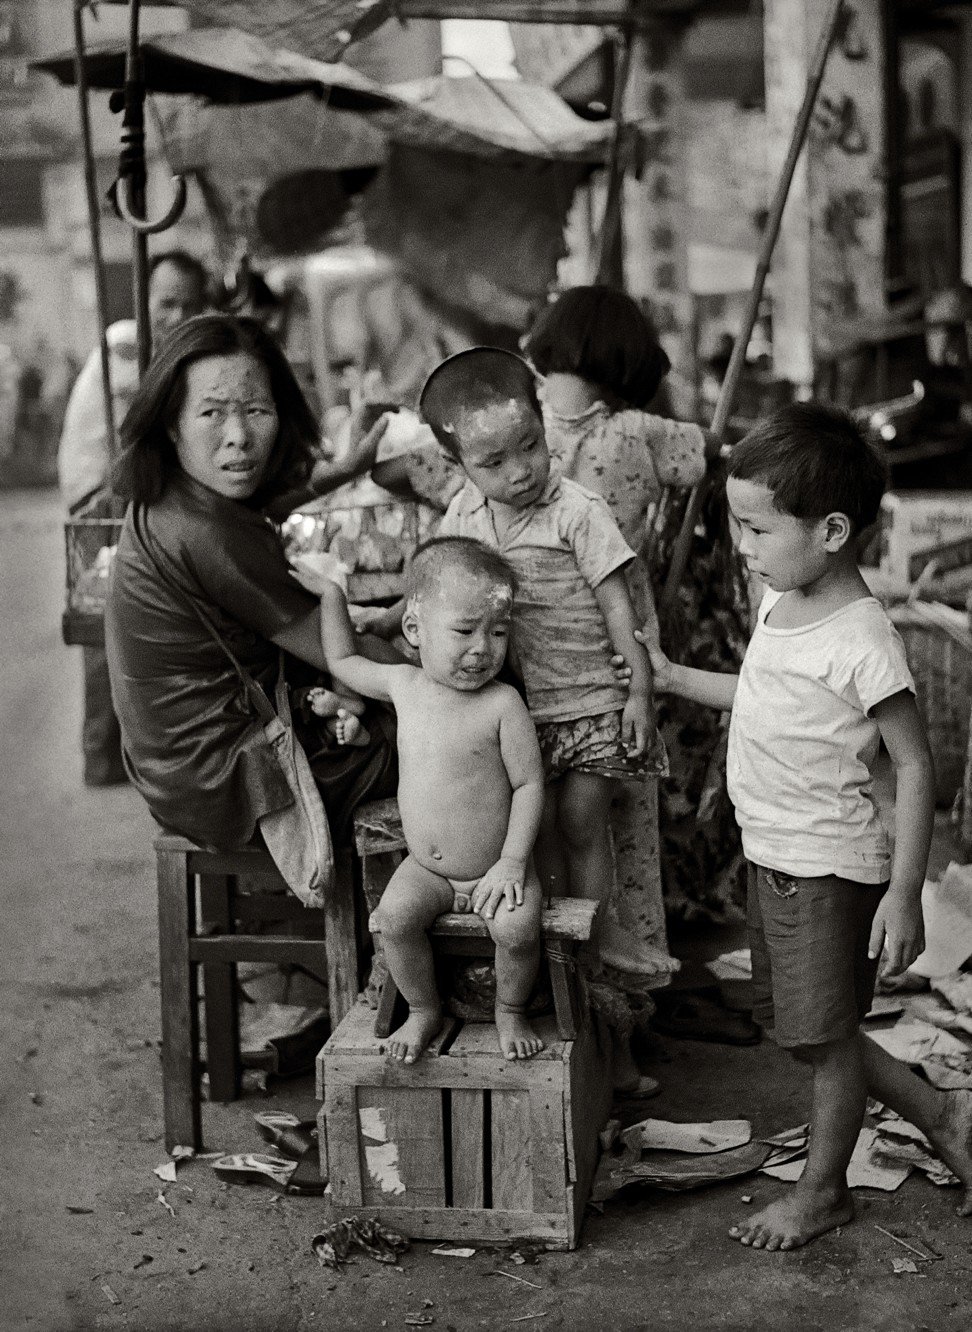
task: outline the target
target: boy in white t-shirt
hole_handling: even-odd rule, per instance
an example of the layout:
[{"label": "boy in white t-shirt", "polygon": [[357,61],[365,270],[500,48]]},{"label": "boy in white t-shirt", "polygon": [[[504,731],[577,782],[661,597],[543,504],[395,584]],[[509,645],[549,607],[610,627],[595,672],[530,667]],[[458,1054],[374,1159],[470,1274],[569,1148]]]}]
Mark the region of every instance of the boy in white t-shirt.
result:
[{"label": "boy in white t-shirt", "polygon": [[[814,1067],[812,1125],[807,1168],[790,1194],[730,1229],[743,1244],[772,1250],[795,1248],[854,1217],[845,1174],[863,1119],[868,1091],[921,1128],[966,1187],[959,1214],[972,1215],[972,1093],[940,1093],[860,1033],[859,1024],[870,1006],[882,943],[886,943],[890,971],[905,970],[924,947],[920,897],[933,825],[934,791],[932,759],[900,638],[859,573],[854,537],[876,519],[885,481],[881,467],[849,415],[819,404],[787,406],[754,429],[731,453],[727,493],[740,553],[767,588],[739,677],[671,664],[645,630],[657,688],[731,712],[727,780],[751,869],[748,911],[757,1017],[781,1046]],[[897,794],[892,837],[875,803],[871,784],[882,740],[895,772]]]}]

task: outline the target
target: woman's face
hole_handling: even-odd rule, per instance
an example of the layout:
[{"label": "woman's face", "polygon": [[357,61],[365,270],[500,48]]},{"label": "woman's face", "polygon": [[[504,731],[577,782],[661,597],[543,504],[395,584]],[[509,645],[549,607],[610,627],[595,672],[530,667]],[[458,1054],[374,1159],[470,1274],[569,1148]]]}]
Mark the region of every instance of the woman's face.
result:
[{"label": "woman's face", "polygon": [[247,500],[259,487],[277,439],[278,416],[266,367],[249,353],[241,352],[206,357],[190,364],[185,371],[184,400],[171,433],[180,466],[185,473],[215,493],[239,501]]}]

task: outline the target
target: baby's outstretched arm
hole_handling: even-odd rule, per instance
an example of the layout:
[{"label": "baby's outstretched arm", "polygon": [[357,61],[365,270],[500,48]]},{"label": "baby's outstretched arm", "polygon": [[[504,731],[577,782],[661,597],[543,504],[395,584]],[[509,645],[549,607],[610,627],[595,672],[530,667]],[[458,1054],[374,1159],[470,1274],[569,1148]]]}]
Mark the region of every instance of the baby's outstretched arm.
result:
[{"label": "baby's outstretched arm", "polygon": [[390,701],[392,680],[401,667],[372,661],[360,654],[360,641],[357,637],[349,616],[346,597],[342,588],[329,578],[299,567],[292,574],[307,590],[320,597],[321,605],[320,619],[322,647],[328,671],[335,679],[365,696],[384,701]]},{"label": "baby's outstretched arm", "polygon": [[924,948],[921,896],[934,822],[934,767],[926,732],[912,694],[905,689],[874,705],[873,712],[896,773],[895,840],[892,874],[889,887],[876,912],[869,944],[869,956],[878,956],[886,937],[889,970],[894,973],[906,970]]},{"label": "baby's outstretched arm", "polygon": [[635,630],[634,636],[647,650],[653,672],[655,688],[660,692],[673,694],[727,712],[732,708],[739,677],[735,674],[708,671],[673,663],[663,652],[660,644],[657,621],[650,621],[641,629]]},{"label": "baby's outstretched arm", "polygon": [[527,864],[539,830],[544,798],[544,779],[541,757],[534,726],[523,700],[511,689],[504,689],[500,727],[500,749],[512,789],[511,807],[507,833],[499,859],[481,879],[472,896],[472,909],[487,919],[492,919],[501,900],[505,899],[509,910],[523,904]]}]

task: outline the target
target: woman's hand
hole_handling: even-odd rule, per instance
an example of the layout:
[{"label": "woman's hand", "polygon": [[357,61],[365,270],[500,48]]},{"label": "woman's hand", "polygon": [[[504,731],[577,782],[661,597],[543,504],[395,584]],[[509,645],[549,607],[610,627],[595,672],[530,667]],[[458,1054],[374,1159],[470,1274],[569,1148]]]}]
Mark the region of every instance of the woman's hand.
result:
[{"label": "woman's hand", "polygon": [[667,692],[671,689],[673,670],[672,663],[663,652],[660,643],[658,622],[650,618],[642,628],[634,630],[634,636],[647,650],[653,678],[653,684],[656,691]]},{"label": "woman's hand", "polygon": [[348,588],[348,575],[352,571],[334,555],[328,552],[306,552],[293,557],[291,574],[300,585],[317,597],[324,596],[332,584],[337,586],[346,597]]},{"label": "woman's hand", "polygon": [[[389,410],[384,405],[363,403],[352,414],[349,420],[349,440],[346,458],[349,466],[354,466],[356,474],[369,472],[375,464],[378,447],[387,430],[389,422]],[[378,406],[384,407],[376,421],[375,412]]]}]

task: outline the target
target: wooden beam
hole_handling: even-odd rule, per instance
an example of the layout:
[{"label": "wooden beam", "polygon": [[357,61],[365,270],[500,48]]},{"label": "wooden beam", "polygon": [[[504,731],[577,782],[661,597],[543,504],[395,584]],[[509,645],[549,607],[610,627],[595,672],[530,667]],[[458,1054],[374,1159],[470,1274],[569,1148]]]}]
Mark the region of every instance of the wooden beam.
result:
[{"label": "wooden beam", "polygon": [[699,9],[702,0],[400,0],[399,9],[404,18],[447,19],[485,19],[529,23],[604,25],[624,24],[638,26],[660,16],[690,16]]}]

